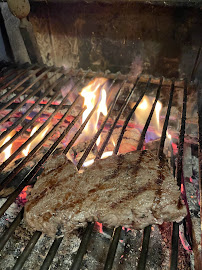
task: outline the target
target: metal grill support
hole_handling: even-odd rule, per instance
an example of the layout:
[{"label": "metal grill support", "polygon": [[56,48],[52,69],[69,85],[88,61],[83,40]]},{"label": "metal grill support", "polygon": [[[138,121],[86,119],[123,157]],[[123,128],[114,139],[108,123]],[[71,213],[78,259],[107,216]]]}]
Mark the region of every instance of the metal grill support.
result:
[{"label": "metal grill support", "polygon": [[[140,84],[144,84],[144,89],[136,103],[126,118],[113,153],[117,154],[125,131],[129,122],[135,111],[145,94],[150,88],[152,84],[156,85],[156,97],[145,125],[142,131],[137,150],[142,150],[147,130],[148,130],[160,93],[163,84],[170,86],[170,96],[166,115],[161,136],[158,156],[161,161],[164,158],[163,151],[172,103],[173,96],[176,82],[164,79],[159,79],[141,76],[137,78],[125,76],[119,73],[115,74],[94,73],[90,70],[86,71],[80,70],[70,70],[66,71],[62,68],[48,67],[40,67],[36,65],[32,65],[28,67],[22,66],[18,68],[13,67],[10,71],[1,72],[0,84],[0,90],[10,87],[12,88],[0,96],[1,105],[0,110],[8,109],[15,100],[22,95],[27,95],[22,102],[16,105],[14,110],[12,110],[0,120],[0,124],[4,123],[29,100],[32,96],[36,94],[51,80],[53,82],[26,112],[7,130],[0,135],[0,141],[17,128],[53,89],[56,92],[31,120],[27,123],[6,143],[0,146],[0,152],[4,151],[7,147],[26,131],[58,97],[60,94],[60,90],[72,77],[75,83],[69,92],[67,96],[63,98],[60,104],[56,106],[55,110],[37,131],[25,142],[5,161],[0,166],[0,171],[3,171],[18,155],[31,142],[49,125],[54,117],[63,107],[69,98],[69,94],[83,87],[89,79],[100,77],[105,77],[112,80],[108,90],[110,92],[116,82],[119,82],[120,87],[109,107],[108,113],[97,132],[93,137],[84,152],[76,167],[80,169],[104,128],[112,113],[118,100],[121,95],[126,84],[130,84],[131,88],[108,133],[97,154],[96,159],[101,157],[114,130],[122,114],[125,110],[128,103]],[[2,216],[9,206],[13,203],[24,187],[30,183],[37,174],[42,166],[56,149],[59,143],[65,138],[75,125],[81,118],[82,114],[86,108],[81,108],[80,112],[74,118],[64,130],[49,149],[31,170],[25,175],[17,188],[9,197],[0,209],[0,216]],[[48,139],[53,135],[80,100],[79,94],[72,104],[71,104],[58,122],[27,156],[8,174],[1,184],[0,191],[7,186],[26,165],[28,161],[32,158]],[[187,83],[185,80],[181,129],[179,141],[179,150],[177,170],[177,176],[178,184],[181,185],[183,146],[184,140],[186,112],[187,90]],[[85,231],[79,248],[70,270],[79,270],[92,233],[94,225],[93,223],[89,223]],[[121,231],[121,226],[114,231],[106,260],[104,269],[108,270],[112,269]],[[35,232],[26,247],[17,261],[13,269],[21,269],[41,235],[41,232]],[[150,236],[151,226],[148,226],[144,231],[141,255],[138,264],[138,269],[145,269]],[[171,262],[170,269],[177,269],[178,231],[179,227],[177,223],[173,223],[172,245]],[[48,269],[62,241],[63,237],[59,234],[53,243],[40,269]],[[0,249],[2,249],[22,219],[23,209],[8,229],[1,237]],[[66,155],[78,138],[96,109],[97,103],[83,124],[81,125],[63,151]],[[201,153],[202,145],[202,105],[199,98],[199,147],[200,180],[201,179],[202,163]],[[3,101],[24,85],[24,88],[8,101]],[[28,91],[35,86],[32,94]],[[48,78],[45,77],[50,74]]]}]

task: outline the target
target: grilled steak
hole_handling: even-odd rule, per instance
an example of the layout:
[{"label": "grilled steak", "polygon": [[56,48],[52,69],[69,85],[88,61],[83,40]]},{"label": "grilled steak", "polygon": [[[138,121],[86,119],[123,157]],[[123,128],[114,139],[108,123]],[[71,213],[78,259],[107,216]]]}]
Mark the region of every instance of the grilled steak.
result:
[{"label": "grilled steak", "polygon": [[78,173],[74,165],[63,154],[55,159],[51,159],[47,164],[43,173],[39,178],[32,191],[25,208],[25,219],[30,226],[49,235],[54,236],[59,228],[65,233],[69,233],[78,228],[84,226],[91,221],[98,221],[109,227],[118,226],[123,226],[137,229],[141,229],[150,224],[160,224],[164,221],[180,221],[186,214],[186,210],[180,198],[180,192],[175,180],[172,175],[167,162],[158,160],[150,151],[135,151],[124,155],[112,156],[102,160],[98,160],[81,174]]}]

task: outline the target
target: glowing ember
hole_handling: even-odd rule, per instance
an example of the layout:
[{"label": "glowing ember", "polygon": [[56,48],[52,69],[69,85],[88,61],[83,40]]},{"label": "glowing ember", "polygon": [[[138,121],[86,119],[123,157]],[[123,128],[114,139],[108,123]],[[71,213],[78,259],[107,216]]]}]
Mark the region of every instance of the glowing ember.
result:
[{"label": "glowing ember", "polygon": [[[91,118],[86,125],[83,132],[85,137],[92,137],[97,131],[97,126],[100,114],[101,112],[105,117],[107,114],[106,95],[106,91],[104,88],[105,83],[106,85],[107,79],[101,78],[97,78],[90,82],[87,86],[83,88],[81,92],[81,96],[84,97],[84,103],[83,105],[87,107],[87,108],[83,114],[82,119],[82,123],[84,122],[98,101],[98,107]],[[98,146],[100,142],[100,136],[96,142]]]},{"label": "glowing ember", "polygon": [[24,206],[24,205],[27,201],[27,197],[31,191],[32,187],[31,185],[28,185],[24,187],[24,188],[19,195],[16,200],[17,200],[18,204]]}]

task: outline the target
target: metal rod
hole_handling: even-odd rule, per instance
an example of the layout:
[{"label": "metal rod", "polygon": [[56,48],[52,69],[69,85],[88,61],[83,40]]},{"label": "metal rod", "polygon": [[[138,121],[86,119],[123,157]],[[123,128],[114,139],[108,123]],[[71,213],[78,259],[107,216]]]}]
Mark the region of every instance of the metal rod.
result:
[{"label": "metal rod", "polygon": [[[35,70],[22,80],[15,86],[10,90],[0,97],[0,100],[4,99],[6,97],[16,90],[19,87],[25,82],[29,79],[35,75],[37,74],[35,73],[42,71],[43,69],[44,68],[39,68]],[[2,110],[9,106],[15,99],[19,97],[23,94],[29,89],[25,88],[24,90],[20,92],[20,93],[9,100],[9,101],[2,105],[0,109]]]},{"label": "metal rod", "polygon": [[202,88],[200,87],[198,87],[198,118],[199,136],[199,145],[198,150],[199,168],[199,184],[200,202],[200,213],[201,237],[201,248],[200,246],[201,252],[200,257],[200,261],[202,261],[202,97]]},{"label": "metal rod", "polygon": [[61,142],[71,129],[81,116],[85,109],[84,107],[81,111],[68,126],[63,132],[60,136],[56,141],[43,156],[40,160],[29,172],[24,178],[16,190],[11,194],[7,200],[2,206],[0,209],[0,217],[1,217],[11,204],[15,201],[17,196],[19,195],[22,190],[35,176],[41,167],[46,161],[56,148],[59,143]]},{"label": "metal rod", "polygon": [[[11,80],[7,81],[9,82],[5,84],[0,87],[0,91],[8,87],[20,77],[22,76],[32,69],[34,69],[32,68],[37,66],[35,65],[33,66],[31,66],[25,70],[22,71],[18,74]],[[1,96],[0,95],[0,100],[1,100],[9,95],[14,91],[18,88],[16,88],[15,87],[11,89]],[[22,84],[18,85],[19,86]]]},{"label": "metal rod", "polygon": [[[45,96],[47,96],[54,87],[54,85],[60,78],[59,79],[55,81],[52,85],[47,87],[44,93],[35,102],[18,120],[11,125],[13,126],[10,127],[0,135],[0,141],[2,140],[12,131],[19,125],[21,124],[26,117],[26,116],[30,114],[39,103],[43,100]],[[51,78],[47,78],[43,83],[43,85],[44,85],[58,73],[55,73]],[[44,106],[42,111],[41,109],[41,114],[47,107],[45,103],[45,108]],[[60,93],[60,89],[57,92],[59,96]],[[51,97],[51,104],[56,97],[53,100]],[[0,147],[0,152],[4,151],[1,148]],[[43,87],[42,85],[41,87]],[[31,120],[30,122],[32,122]]]},{"label": "metal rod", "polygon": [[[183,104],[183,105],[181,121],[181,126],[179,138],[178,152],[177,165],[177,183],[180,189],[181,185],[181,176],[183,172],[182,163],[183,154],[184,140],[185,131],[186,117],[187,94],[187,82],[185,79],[184,84]],[[179,225],[175,222],[173,223],[172,242],[171,250],[170,265],[170,269],[173,270],[177,269],[178,253],[178,247],[179,229]]]},{"label": "metal rod", "polygon": [[23,217],[23,211],[22,209],[10,226],[2,235],[0,238],[0,251],[1,251],[9,239],[12,234],[15,230],[16,228],[20,223]]},{"label": "metal rod", "polygon": [[[32,97],[38,92],[40,91],[43,86],[43,82],[37,89],[32,92],[22,101],[9,113],[4,117],[1,119],[0,120],[0,124],[1,124],[8,120],[12,114],[13,114],[18,110]],[[51,69],[52,68],[50,68],[45,71],[32,82],[25,90],[27,91],[29,89],[35,84],[48,73]],[[18,94],[21,95],[21,93]],[[17,98],[17,96],[14,97]]]},{"label": "metal rod", "polygon": [[[0,153],[5,150],[8,146],[20,136],[33,124],[34,124],[44,111],[45,110],[46,110],[57,97],[60,93],[60,89],[58,89],[52,97],[43,108],[41,108],[39,112],[34,116],[32,120],[27,123],[22,127],[20,131],[16,132],[16,134],[7,142],[0,147]],[[50,88],[51,91],[55,85],[56,86],[63,81],[64,81],[64,78],[59,78]],[[23,115],[16,123],[20,124],[21,122],[21,118],[22,120],[24,119]],[[0,136],[1,141],[5,136],[5,135],[3,132]],[[33,106],[32,108],[36,108],[34,107],[37,106],[38,102],[38,100]],[[12,129],[8,130],[7,134],[11,134],[9,133],[14,129],[10,130]],[[54,108],[57,109],[58,109],[58,107]],[[25,143],[24,146],[26,147]],[[5,168],[7,166],[6,164]],[[14,125],[15,127],[15,122]]]},{"label": "metal rod", "polygon": [[[158,153],[158,158],[161,160],[163,160],[163,150],[166,137],[166,133],[168,125],[170,115],[172,104],[174,89],[174,81],[172,81],[170,93],[169,101],[166,115],[162,131],[160,143]],[[143,238],[142,248],[139,260],[137,269],[140,270],[144,270],[146,266],[146,263],[149,245],[151,229],[151,226],[149,225],[144,229]]]},{"label": "metal rod", "polygon": [[137,150],[141,150],[142,149],[145,138],[146,133],[148,128],[154,112],[156,105],[156,104],[158,100],[160,95],[160,91],[162,86],[163,78],[161,78],[159,84],[156,95],[156,97],[152,106],[152,108],[149,115],[145,125],[142,131],[139,141],[137,148]]},{"label": "metal rod", "polygon": [[108,133],[106,138],[99,151],[96,158],[97,158],[97,159],[101,157],[108,142],[114,130],[119,119],[121,115],[125,109],[131,97],[135,90],[139,80],[139,77],[137,77],[137,79],[135,83],[130,92],[126,98],[113,124]]},{"label": "metal rod", "polygon": [[[70,108],[68,109],[60,120],[49,132],[35,147],[19,164],[14,170],[9,173],[9,174],[1,183],[0,191],[9,183],[12,181],[12,180],[17,174],[25,165],[31,158],[42,146],[46,141],[49,137],[50,138],[54,131],[56,131],[64,121],[67,116],[69,112],[79,100],[80,98],[80,96],[78,96],[75,100]],[[62,101],[63,102],[66,98]],[[62,103],[58,106],[59,107]],[[54,114],[53,112],[52,116]],[[45,122],[46,123],[48,120]]]},{"label": "metal rod", "polygon": [[[82,79],[80,79],[76,84],[70,91],[67,95],[58,106],[57,108],[50,116],[46,121],[32,136],[15,151],[9,158],[0,165],[0,171],[4,169],[20,152],[40,134],[48,125],[57,112],[59,111],[65,102],[67,102],[70,92],[72,92],[75,88],[77,84],[79,84]],[[34,153],[36,153],[35,149],[39,150],[39,145],[42,143],[40,142],[30,153],[19,165],[23,163],[24,164],[29,160]],[[18,170],[19,166],[18,166],[13,170],[16,172]],[[13,174],[13,172],[12,171],[9,175]],[[69,111],[71,107],[67,110],[67,112]],[[3,186],[3,183],[6,181],[3,181],[2,184]],[[8,179],[10,177],[7,177],[7,181]],[[2,190],[1,188],[0,186],[0,190]],[[78,100],[77,101],[78,103]],[[75,105],[75,102],[74,103]]]},{"label": "metal rod", "polygon": [[[94,225],[93,223],[89,223],[85,232],[84,233],[80,246],[78,250],[75,258],[73,262],[72,266],[74,270],[79,269],[80,266],[82,262],[83,257],[86,252],[87,248],[87,245],[90,239],[91,235]],[[97,103],[88,116],[75,135],[65,149],[64,152],[66,154],[79,136],[87,123],[94,112],[98,104],[99,103]],[[124,82],[119,89],[112,104],[111,103],[110,110],[108,111],[112,110],[119,96],[123,86],[126,83]],[[100,128],[100,134],[105,124],[110,114],[109,111],[104,122]],[[97,132],[91,142],[91,148],[89,147],[91,149],[96,141],[97,140],[96,138]],[[78,171],[80,169],[85,159],[82,162],[80,158],[80,165],[77,164]],[[116,77],[111,84],[109,88],[110,90],[116,80]],[[87,154],[85,158],[86,158],[88,154]],[[99,136],[98,134],[97,138]],[[94,139],[94,143],[93,141]]]},{"label": "metal rod", "polygon": [[88,243],[89,243],[90,238],[94,225],[94,223],[89,223],[84,233],[84,235],[82,239],[82,241],[79,247],[78,251],[71,267],[70,270],[78,270],[80,269],[80,265],[82,261],[83,257],[86,252]]},{"label": "metal rod", "polygon": [[115,256],[117,247],[119,242],[119,238],[121,233],[122,228],[121,226],[117,228],[116,228],[113,236],[112,237],[111,242],[107,256],[104,268],[104,270],[111,270],[112,268]]},{"label": "metal rod", "polygon": [[140,103],[142,99],[149,87],[151,79],[151,77],[150,77],[147,83],[145,91],[143,91],[143,92],[140,96],[136,103],[133,107],[126,119],[123,126],[117,142],[113,152],[115,154],[117,154],[122,140],[124,134],[127,126],[130,120],[136,109]]},{"label": "metal rod", "polygon": [[35,245],[40,237],[42,233],[37,231],[36,231],[25,248],[22,254],[21,254],[13,268],[13,270],[21,270],[26,260],[32,251]]},{"label": "metal rod", "polygon": [[158,156],[160,159],[163,158],[163,152],[166,136],[167,129],[168,127],[169,119],[171,111],[172,104],[174,91],[175,87],[174,83],[176,82],[172,81],[170,93],[169,101],[167,109],[166,117],[165,118],[163,127],[162,131],[161,138],[158,151]]},{"label": "metal rod", "polygon": [[40,270],[48,270],[50,265],[51,265],[51,264],[58,249],[63,239],[63,237],[57,237],[54,241],[44,261],[41,267],[40,266]]},{"label": "metal rod", "polygon": [[[145,91],[141,94],[140,98],[139,99],[131,111],[124,124],[114,151],[115,154],[117,154],[125,131],[128,123],[129,121],[136,109],[142,99],[150,84],[150,82],[151,78],[150,77],[147,83]],[[116,252],[118,241],[116,245],[117,238],[114,238],[110,246],[105,264],[105,268],[108,270],[112,269],[114,257]],[[160,86],[157,91],[156,98],[157,100],[155,100],[152,108],[151,111],[152,112],[153,110],[154,112],[153,107],[155,108],[155,101],[157,102],[158,98],[160,94]],[[151,113],[150,114],[148,118],[149,123],[147,122],[146,121],[145,128],[147,125],[147,129],[148,127],[152,117]],[[120,227],[116,229],[116,235],[119,236],[121,231],[121,227]],[[146,135],[146,130],[145,133]],[[144,128],[143,130],[145,130]]]},{"label": "metal rod", "polygon": [[173,222],[172,238],[171,249],[171,255],[170,270],[175,270],[177,269],[178,257],[178,247],[179,231],[179,224],[175,222]]},{"label": "metal rod", "polygon": [[145,228],[144,227],[143,239],[142,248],[139,261],[138,260],[138,265],[137,269],[140,270],[141,270],[145,269],[146,265],[147,256],[148,252],[150,237],[151,229],[151,225],[150,225]]}]

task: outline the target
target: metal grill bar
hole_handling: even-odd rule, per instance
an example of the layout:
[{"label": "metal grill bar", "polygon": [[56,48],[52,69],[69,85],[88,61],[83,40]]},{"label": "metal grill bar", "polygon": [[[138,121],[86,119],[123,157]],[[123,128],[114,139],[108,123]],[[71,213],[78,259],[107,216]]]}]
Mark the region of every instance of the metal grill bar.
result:
[{"label": "metal grill bar", "polygon": [[[9,100],[8,102],[1,106],[1,110],[4,110],[6,108],[16,100],[14,99],[16,99],[27,92],[29,89],[29,87],[27,87],[18,94]],[[35,70],[30,74],[23,80],[19,83],[12,89],[11,88],[12,92],[14,91],[26,81],[35,75],[37,74],[35,73],[42,71],[43,69],[44,68],[39,68]],[[1,98],[1,100],[5,98],[4,95]],[[9,92],[5,93],[5,95],[9,94],[7,93]]]},{"label": "metal grill bar", "polygon": [[[53,96],[41,110],[35,115],[33,119],[29,122],[18,132],[6,143],[0,147],[0,152],[4,151],[10,144],[11,143],[14,141],[25,131],[33,124],[34,124],[36,120],[40,117],[44,110],[45,109],[50,106],[53,101],[57,98],[60,93],[60,89],[58,89]],[[59,78],[50,88],[50,90],[52,90],[54,86],[55,86],[64,81],[64,78]],[[2,133],[2,137],[1,135],[0,138],[2,138],[3,139],[7,134]],[[33,103],[33,108],[37,108],[36,107],[38,103],[37,101],[34,105]],[[9,163],[4,167],[0,168],[0,170],[2,170],[11,162],[7,162]],[[8,135],[12,130],[14,129],[9,129],[8,131]],[[25,148],[28,143],[26,144],[25,142],[24,146]],[[22,119],[19,119],[19,123],[20,121]],[[26,117],[22,117],[23,119]]]},{"label": "metal grill bar", "polygon": [[13,270],[21,270],[23,265],[33,249],[35,245],[40,237],[42,233],[37,231],[36,231],[30,240],[20,257],[18,259],[16,263],[13,268]]},{"label": "metal grill bar", "polygon": [[[51,86],[47,87],[43,95],[41,95],[41,97],[24,113],[21,118],[16,121],[11,127],[12,128],[9,128],[0,135],[0,141],[6,137],[10,132],[14,130],[17,126],[21,124],[22,122],[26,117],[26,116],[30,114],[44,98],[47,94],[49,94],[56,85],[56,81],[57,82],[59,83],[61,80],[60,78],[54,82]],[[60,89],[58,89],[57,94],[54,98],[52,97],[49,101],[43,108],[41,111],[41,115],[44,110],[52,103],[55,98],[57,98],[57,95],[59,95],[60,91]],[[56,73],[51,76],[51,77],[46,79],[41,86],[40,89],[51,79],[58,74]],[[0,152],[4,151],[2,150],[4,149],[0,148]],[[29,122],[32,124],[34,120],[32,119],[33,120]],[[10,139],[9,142],[6,144],[9,145],[8,143],[11,143]],[[41,116],[38,114],[37,113],[37,117]],[[28,125],[27,129],[29,127]]]},{"label": "metal grill bar", "polygon": [[[183,171],[182,164],[183,153],[184,143],[185,128],[186,120],[186,115],[187,95],[187,82],[185,79],[184,84],[184,88],[183,105],[181,121],[181,127],[179,139],[178,153],[177,166],[177,183],[180,189],[181,185],[181,179]],[[179,224],[175,222],[173,223],[172,242],[171,254],[170,263],[170,269],[173,270],[177,269],[178,253],[178,249],[179,229]]]},{"label": "metal grill bar", "polygon": [[[168,126],[169,119],[171,110],[173,97],[174,89],[174,80],[171,85],[170,96],[167,111],[164,123],[159,147],[158,156],[160,160],[163,159],[163,150],[166,137],[166,133]],[[146,265],[146,261],[148,252],[150,237],[151,230],[151,226],[148,226],[144,229],[143,238],[142,248],[138,264],[138,270],[142,270],[145,269]]]},{"label": "metal grill bar", "polygon": [[54,241],[44,261],[40,269],[41,270],[48,270],[53,260],[60,245],[63,239],[62,237],[57,237]]},{"label": "metal grill bar", "polygon": [[132,88],[132,89],[128,95],[124,103],[119,111],[119,112],[113,124],[108,133],[104,143],[102,145],[97,155],[97,159],[101,157],[108,142],[111,136],[122,113],[125,109],[138,83],[139,79],[139,77],[138,77],[133,87]]},{"label": "metal grill bar", "polygon": [[[67,102],[69,95],[69,93],[62,101],[58,106],[57,108],[51,115],[47,120],[33,135],[33,136],[28,139],[24,144],[19,147],[17,151],[15,151],[5,162],[4,161],[0,167],[0,171],[4,169],[19,153],[41,133],[48,125],[56,114],[61,108],[65,102]],[[31,157],[35,152],[36,154],[36,148],[38,151],[40,143],[33,149],[34,151],[29,154],[19,165],[18,167],[14,169],[12,173],[9,174],[9,175],[2,183],[3,186],[9,182],[9,179],[13,179],[11,175],[13,175],[13,178],[16,174],[16,171],[19,172],[19,167],[21,170],[20,164],[25,164]],[[79,79],[76,84],[71,90],[72,91],[80,84],[82,79]],[[66,115],[69,111],[69,108],[68,111],[67,110]],[[49,132],[49,134],[47,135],[53,134]],[[0,190],[2,190],[1,187]],[[78,103],[78,98],[77,101]],[[75,106],[75,101],[74,104]],[[52,131],[53,132],[55,129]],[[48,138],[51,136],[47,137]]]},{"label": "metal grill bar", "polygon": [[[5,84],[0,87],[0,90],[2,90],[8,87],[13,83],[19,78],[24,75],[29,71],[33,69],[33,68],[37,66],[35,65],[28,67],[27,69],[22,71],[12,79],[10,80]],[[11,89],[1,96],[0,95],[0,100],[1,100],[9,95],[14,91],[28,79],[27,77],[26,77],[23,82],[18,83],[16,86]]]},{"label": "metal grill bar", "polygon": [[27,175],[22,181],[21,183],[14,193],[13,192],[7,201],[6,201],[0,209],[0,218],[3,214],[8,208],[15,200],[22,190],[33,178],[37,173],[41,167],[56,148],[57,146],[68,133],[74,125],[78,120],[83,112],[84,112],[85,108],[75,117],[75,118],[63,132],[57,140],[51,147],[47,152],[34,167]]},{"label": "metal grill bar", "polygon": [[12,234],[20,223],[23,217],[23,210],[21,210],[21,211],[17,216],[9,228],[9,229],[4,232],[0,238],[0,249],[1,251],[9,239]]},{"label": "metal grill bar", "polygon": [[[60,120],[49,132],[37,145],[19,164],[12,172],[10,172],[8,176],[3,180],[1,184],[0,191],[9,183],[10,183],[17,174],[25,165],[31,158],[42,146],[46,141],[49,137],[50,138],[54,131],[55,131],[59,128],[60,124],[62,124],[67,116],[70,110],[70,108],[69,108]],[[78,102],[80,97],[78,97],[74,102],[71,107],[71,108]],[[20,152],[19,149],[14,153],[18,152],[18,153]],[[49,121],[51,117],[51,115],[50,118],[46,121],[51,122]],[[34,137],[34,136],[37,132],[30,138]],[[21,150],[25,149],[24,148],[23,146]],[[46,127],[48,124],[47,125],[44,126]],[[41,132],[37,133],[40,134],[40,133]],[[43,130],[42,128],[41,131]],[[46,122],[44,123],[46,124]],[[31,139],[30,141],[32,141]],[[40,131],[40,128],[39,129]],[[17,157],[17,154],[16,155]]]},{"label": "metal grill bar", "polygon": [[200,214],[201,232],[201,245],[200,247],[201,251],[199,257],[199,262],[201,262],[202,260],[202,98],[201,100],[202,94],[202,88],[199,87],[198,90],[198,116],[199,134],[199,147],[198,151],[199,163],[199,177],[200,201]]},{"label": "metal grill bar", "polygon": [[[107,258],[105,264],[105,270],[108,270],[112,269],[114,259],[121,231],[122,227],[118,227],[115,231],[113,239],[109,248]],[[156,97],[152,106],[151,110],[144,127],[141,134],[137,148],[137,150],[141,150],[142,149],[145,138],[146,133],[153,115],[156,105],[160,95],[161,85],[162,87],[163,78],[160,79],[159,85],[157,90]]]},{"label": "metal grill bar", "polygon": [[[31,93],[20,103],[15,107],[17,108],[15,108],[3,118],[0,120],[0,124],[1,124],[8,120],[12,114],[13,114],[18,110],[33,96],[38,92],[40,91],[43,85],[43,83],[41,86]],[[46,70],[43,73],[35,79],[34,82],[29,85],[26,89],[27,90],[28,90],[42,78],[50,71],[51,71],[51,68],[50,68]],[[19,93],[19,97],[21,94],[22,93]],[[13,97],[16,98],[17,98],[17,96]]]},{"label": "metal grill bar", "polygon": [[[42,114],[43,110],[49,107],[53,101],[57,97],[64,82],[70,79],[70,76],[81,77],[71,89],[73,91],[80,86],[85,78],[101,76],[113,79],[110,89],[117,79],[122,81],[120,88],[112,102],[108,113],[99,129],[84,152],[77,165],[77,168],[80,169],[88,155],[94,146],[98,138],[105,126],[126,83],[133,82],[133,86],[131,90],[114,121],[95,159],[100,158],[111,136],[122,113],[125,109],[138,83],[142,81],[146,84],[146,88],[129,114],[125,121],[113,153],[117,154],[126,128],[132,116],[150,85],[151,81],[158,86],[155,100],[146,123],[141,134],[137,149],[141,150],[143,146],[146,134],[159,97],[163,79],[158,80],[151,78],[147,79],[137,78],[135,82],[134,77],[130,78],[119,73],[114,75],[108,74],[98,74],[91,71],[63,71],[63,69],[53,68],[39,68],[35,66],[30,66],[29,71],[36,67],[34,71],[36,75],[39,69],[41,73],[28,87],[18,94],[19,96],[24,93],[49,72],[56,72],[52,77],[59,73],[64,74],[52,84],[51,89],[56,86],[61,85],[57,89],[55,94],[41,110],[37,113],[33,119],[29,122],[4,145],[0,147],[0,152],[4,150],[9,145],[33,124],[36,119]],[[2,215],[15,199],[22,190],[37,174],[41,167],[48,158],[56,149],[58,145],[65,137],[72,128],[76,122],[81,116],[85,108],[83,108],[68,126],[40,160],[24,178],[16,190],[8,199],[0,209],[0,215]],[[36,147],[34,148],[4,180],[1,186],[0,191],[17,175],[30,159],[42,146],[51,135],[57,130],[59,126],[65,119],[74,105],[79,101],[79,95],[74,102],[58,122]],[[31,142],[41,133],[55,115],[62,107],[68,99],[68,94],[57,107],[53,114],[46,121],[35,134],[31,137],[10,156],[11,157],[0,166],[1,171]],[[94,224],[92,223],[88,225],[80,246],[72,266],[71,270],[79,269],[88,245]],[[121,226],[114,231],[104,269],[110,270],[112,267],[121,231]],[[38,240],[41,234],[40,232],[36,232],[30,240],[27,246],[17,261],[13,269],[21,269]],[[159,158],[163,158],[163,150],[170,112],[175,85],[174,80],[171,85],[171,89],[168,107],[161,138],[159,150]],[[53,243],[40,269],[48,269],[62,241],[63,237],[57,237]],[[23,116],[21,120],[17,120],[11,127],[0,135],[0,140],[4,138],[22,122],[26,117],[40,102],[50,90],[48,87],[43,96],[39,98]],[[144,269],[146,264],[146,259],[151,227],[149,225],[144,231],[143,245],[138,267],[141,265],[141,259],[142,253],[144,267],[139,269]],[[98,105],[95,106],[83,124],[79,128],[64,150],[65,155],[69,151],[82,132]],[[20,222],[21,218],[20,213],[19,215],[2,237],[6,236],[0,246],[1,250],[13,232]],[[21,104],[17,105],[13,111],[9,113],[6,117],[0,120],[0,123],[7,121],[10,116],[27,102],[31,96],[30,93]],[[27,80],[35,74],[30,74],[12,88],[10,93],[14,91]],[[28,70],[22,71],[13,79],[4,85],[10,85],[16,81],[28,71]],[[49,79],[46,79],[32,94],[36,94]],[[8,106],[15,100],[11,99],[10,101],[3,105],[3,108]],[[9,91],[0,97],[0,100],[9,95]],[[186,110],[186,102],[183,103],[183,111]],[[178,232],[174,230],[173,235],[177,232],[176,236],[178,241]],[[13,73],[12,73],[3,79],[9,78]],[[174,242],[171,243],[176,243],[175,237],[173,236]],[[182,146],[182,155],[183,153],[183,144]],[[64,77],[68,74],[68,78]]]}]

